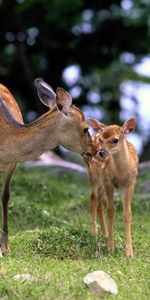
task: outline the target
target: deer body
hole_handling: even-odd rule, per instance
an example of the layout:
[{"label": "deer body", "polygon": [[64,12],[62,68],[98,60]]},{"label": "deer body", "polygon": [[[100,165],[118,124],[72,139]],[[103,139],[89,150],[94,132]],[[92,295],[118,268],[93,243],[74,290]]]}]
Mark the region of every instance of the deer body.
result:
[{"label": "deer body", "polygon": [[72,105],[72,100],[70,95],[65,90],[58,88],[55,94],[51,87],[41,79],[36,79],[36,85],[39,97],[42,102],[50,108],[49,111],[30,124],[25,125],[19,107],[14,98],[7,88],[0,84],[0,171],[4,172],[4,178],[2,194],[3,217],[1,249],[2,252],[9,249],[8,238],[8,207],[10,184],[12,176],[16,167],[16,164],[36,158],[44,152],[54,148],[59,145],[62,145],[70,150],[81,154],[84,156],[88,155],[89,156],[95,153],[91,138],[88,132],[88,126],[86,123],[83,115],[79,109]]},{"label": "deer body", "polygon": [[[107,197],[108,226],[108,232],[105,224],[104,215],[104,211],[102,207],[101,212],[99,215],[103,234],[105,236],[109,235],[107,245],[109,251],[114,251],[114,245],[113,228],[115,215],[114,194],[114,189],[116,188],[121,190],[123,204],[124,218],[126,229],[126,257],[133,257],[133,251],[131,237],[131,223],[132,219],[131,204],[135,184],[138,171],[138,158],[137,153],[133,145],[125,140],[125,135],[130,132],[135,128],[135,119],[130,119],[126,121],[122,127],[115,125],[107,126],[93,119],[90,119],[89,122],[92,127],[98,132],[95,139],[97,148],[99,144],[99,150],[97,154],[94,158],[89,159],[90,167],[88,165],[89,177],[94,177],[90,179],[91,184],[92,194],[91,201],[93,204],[92,220],[96,220],[96,212],[94,216],[94,212],[98,206],[97,202],[102,203],[103,199],[100,194],[97,201],[92,200],[97,197],[94,191],[96,186],[96,190],[102,190],[102,187],[104,187]],[[94,234],[97,235],[96,225],[92,221],[92,229],[95,228]],[[93,175],[90,170],[91,169],[93,170]],[[94,162],[97,161],[97,164]],[[99,155],[101,158],[100,160]]]}]

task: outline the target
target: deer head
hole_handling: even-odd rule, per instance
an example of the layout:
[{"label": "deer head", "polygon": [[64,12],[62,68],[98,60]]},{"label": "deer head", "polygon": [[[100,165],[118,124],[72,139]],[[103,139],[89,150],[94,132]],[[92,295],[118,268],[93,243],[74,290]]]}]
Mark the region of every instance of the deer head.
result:
[{"label": "deer head", "polygon": [[[1,88],[1,104],[0,108],[1,120],[3,127],[1,137],[2,140],[9,140],[11,143],[11,151],[13,160],[19,159],[19,161],[24,161],[35,158],[46,151],[54,148],[59,145],[61,145],[72,151],[79,153],[84,156],[90,156],[96,153],[91,137],[88,131],[88,125],[85,121],[84,116],[80,110],[72,104],[72,99],[70,94],[62,88],[57,88],[56,93],[53,90],[47,83],[40,79],[36,79],[35,83],[39,97],[43,104],[49,107],[48,112],[44,114],[32,123],[25,125],[20,122],[20,110],[16,109],[16,103],[10,92],[5,87],[5,94]],[[6,158],[6,160],[11,159],[10,152],[6,152],[5,142],[3,142],[3,147],[5,150],[3,154]],[[6,98],[6,89],[9,96]],[[4,133],[8,139],[3,138]]]},{"label": "deer head", "polygon": [[125,139],[126,135],[134,130],[136,125],[136,119],[134,118],[130,118],[124,122],[123,126],[113,125],[107,126],[104,124],[94,119],[89,119],[89,124],[97,133],[95,137],[97,148],[99,147],[98,154],[103,158],[110,154],[114,155],[120,152]]},{"label": "deer head", "polygon": [[58,126],[57,134],[58,144],[63,146],[70,150],[81,154],[84,156],[90,156],[95,153],[95,149],[90,135],[88,129],[88,125],[85,121],[84,115],[77,107],[72,104],[72,98],[70,94],[62,88],[57,88],[56,93],[53,90],[48,84],[41,79],[36,79],[35,84],[37,89],[38,95],[43,104],[49,107],[50,109],[49,113],[54,115],[58,115],[56,122],[56,126]]}]

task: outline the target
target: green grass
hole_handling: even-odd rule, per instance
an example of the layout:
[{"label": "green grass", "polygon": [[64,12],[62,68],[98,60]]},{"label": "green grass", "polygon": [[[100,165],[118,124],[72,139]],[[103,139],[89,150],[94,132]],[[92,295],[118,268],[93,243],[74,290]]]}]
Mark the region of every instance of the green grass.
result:
[{"label": "green grass", "polygon": [[[89,205],[89,188],[88,181],[77,174],[71,172],[59,173],[54,169],[50,168],[43,169],[19,167],[13,179],[12,186],[11,199],[9,207],[9,217],[10,239],[11,252],[4,255],[0,262],[0,300],[28,299],[33,300],[37,299],[42,300],[72,300],[76,299],[83,300],[89,300],[100,299],[100,297],[90,292],[85,286],[83,282],[84,276],[89,272],[97,270],[105,270],[116,281],[119,291],[116,296],[107,295],[104,299],[135,299],[146,300],[150,299],[150,273],[149,269],[150,261],[149,231],[150,227],[150,195],[141,193],[141,185],[144,180],[150,179],[150,175],[146,174],[139,178],[137,183],[132,206],[133,210],[133,217],[132,232],[134,251],[135,256],[132,260],[127,261],[124,254],[125,234],[124,225],[122,219],[122,205],[119,195],[116,195],[116,204],[117,210],[115,228],[115,235],[116,249],[114,254],[108,254],[106,247],[106,241],[99,232],[99,237],[97,242],[90,234],[91,224],[91,219]],[[14,276],[18,274],[25,274],[28,273],[35,277],[35,282],[19,280],[15,280]]]}]

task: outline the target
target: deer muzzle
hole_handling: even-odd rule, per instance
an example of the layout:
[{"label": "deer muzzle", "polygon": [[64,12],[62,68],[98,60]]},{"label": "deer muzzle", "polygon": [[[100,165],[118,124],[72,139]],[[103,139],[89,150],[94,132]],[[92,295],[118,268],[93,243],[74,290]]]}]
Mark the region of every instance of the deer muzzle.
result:
[{"label": "deer muzzle", "polygon": [[104,158],[109,155],[109,152],[105,149],[101,149],[98,153],[98,155],[102,158]]}]

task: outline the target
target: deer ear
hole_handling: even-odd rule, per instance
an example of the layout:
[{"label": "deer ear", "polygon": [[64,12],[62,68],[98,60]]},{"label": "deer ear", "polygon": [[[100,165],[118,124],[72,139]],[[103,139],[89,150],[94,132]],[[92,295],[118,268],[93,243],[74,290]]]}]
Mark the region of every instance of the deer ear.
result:
[{"label": "deer ear", "polygon": [[97,132],[102,132],[104,129],[106,125],[96,120],[97,119],[90,118],[88,121],[88,123],[93,129],[94,130]]},{"label": "deer ear", "polygon": [[56,100],[57,106],[59,110],[64,112],[66,114],[71,111],[72,102],[72,98],[70,94],[62,88],[60,88],[58,87],[56,91]]},{"label": "deer ear", "polygon": [[21,126],[22,128],[23,124],[19,123],[14,117],[13,115],[9,110],[5,102],[2,97],[1,95],[0,98],[0,124],[2,121],[3,125],[8,125],[8,123],[11,127],[13,123],[13,125]]},{"label": "deer ear", "polygon": [[136,126],[136,119],[135,118],[131,118],[127,120],[126,120],[123,125],[122,127],[123,129],[124,134],[127,134],[133,131],[134,131],[134,130]]},{"label": "deer ear", "polygon": [[35,81],[35,85],[37,89],[37,91],[39,98],[43,104],[49,107],[50,108],[52,108],[56,102],[56,95],[52,88],[44,81],[42,79],[38,78]]}]

